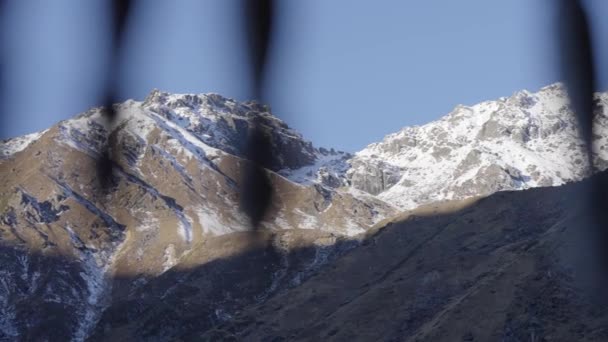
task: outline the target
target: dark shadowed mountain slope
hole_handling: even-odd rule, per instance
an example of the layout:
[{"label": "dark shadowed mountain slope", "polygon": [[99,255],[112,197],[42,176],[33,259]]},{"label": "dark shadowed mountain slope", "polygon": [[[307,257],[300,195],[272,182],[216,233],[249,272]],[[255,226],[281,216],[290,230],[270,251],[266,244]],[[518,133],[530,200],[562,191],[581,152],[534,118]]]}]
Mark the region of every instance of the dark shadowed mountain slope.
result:
[{"label": "dark shadowed mountain slope", "polygon": [[359,247],[325,268],[318,274],[300,286],[286,291],[261,304],[250,307],[215,329],[202,335],[211,339],[230,336],[242,340],[297,340],[472,341],[608,341],[608,309],[594,300],[586,290],[592,287],[593,278],[581,271],[583,265],[590,265],[589,250],[593,247],[587,230],[587,212],[572,199],[580,199],[581,184],[553,188],[537,189],[520,192],[499,193],[470,204],[449,204],[410,213],[405,219],[389,224],[370,237]]},{"label": "dark shadowed mountain slope", "polygon": [[[585,182],[557,187],[498,193],[486,198],[428,206],[406,213],[395,221],[377,228],[359,243],[326,239],[325,257],[318,248],[310,248],[311,231],[291,231],[287,237],[266,233],[254,236],[241,233],[226,235],[208,246],[207,254],[219,250],[226,256],[201,265],[176,267],[135,290],[129,279],[116,279],[113,300],[96,327],[93,339],[110,341],[146,339],[276,341],[289,340],[382,341],[604,341],[608,339],[608,309],[592,295],[593,279],[580,266],[592,262],[589,252],[592,248],[586,224],[588,218],[581,195]],[[289,241],[289,251],[281,258],[277,241]],[[320,258],[328,260],[313,268]],[[226,253],[236,248],[240,253]]]}]

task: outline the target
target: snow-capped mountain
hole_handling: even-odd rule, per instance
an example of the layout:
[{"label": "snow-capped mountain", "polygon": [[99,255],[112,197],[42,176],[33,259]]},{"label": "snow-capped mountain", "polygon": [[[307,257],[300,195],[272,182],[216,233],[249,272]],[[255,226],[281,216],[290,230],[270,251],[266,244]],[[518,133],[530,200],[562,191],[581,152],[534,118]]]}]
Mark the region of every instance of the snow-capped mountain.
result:
[{"label": "snow-capped mountain", "polygon": [[[298,183],[283,177],[278,171],[306,168],[324,158],[345,159],[349,154],[316,148],[280,120],[270,114],[267,107],[251,102],[240,103],[214,94],[178,95],[154,91],[144,102],[130,101],[115,105],[117,116],[110,127],[101,108],[95,108],[42,132],[2,142],[0,165],[0,247],[4,248],[0,297],[0,340],[23,336],[27,339],[83,340],[90,334],[101,314],[117,293],[136,293],[150,279],[177,268],[201,264],[220,256],[241,251],[234,239],[250,240],[238,234],[250,230],[249,221],[239,209],[241,174],[245,161],[243,143],[254,120],[269,135],[275,160],[267,172],[273,188],[273,202],[261,227],[272,234],[261,234],[260,243],[281,246],[273,256],[282,260],[270,278],[278,289],[295,278],[305,279],[311,271],[342,249],[327,250],[328,241],[361,233],[381,220],[397,213],[395,208],[368,194],[329,187],[319,183]],[[298,240],[316,245],[320,260],[304,265],[283,258]],[[109,189],[101,187],[96,162],[111,135],[113,143],[109,150],[113,164]],[[39,325],[49,314],[64,318],[56,329],[44,329]],[[115,279],[122,275],[137,276],[123,287]],[[311,230],[301,233],[282,233],[290,229]],[[225,234],[228,242],[209,245],[210,241],[221,241]],[[39,310],[29,310],[33,302],[40,303]],[[264,287],[268,295],[274,291]]]},{"label": "snow-capped mountain", "polygon": [[[584,146],[577,130],[577,122],[569,106],[564,88],[561,84],[554,84],[543,88],[535,93],[520,91],[511,96],[470,106],[457,106],[452,112],[438,120],[422,126],[407,127],[396,133],[386,136],[383,141],[369,145],[349,160],[350,167],[346,173],[346,177],[352,186],[372,194],[389,203],[404,209],[411,209],[423,204],[490,194],[502,190],[518,190],[536,187],[554,186],[581,179],[589,175],[590,170],[583,150]],[[605,108],[608,103],[608,94],[600,93],[596,95],[597,112],[595,126],[595,165],[604,170],[608,165],[607,139],[608,135],[608,120]]]},{"label": "snow-capped mountain", "polygon": [[[228,319],[240,306],[260,303],[282,290],[298,286],[322,267],[360,244],[363,235],[382,221],[421,204],[486,195],[497,191],[557,185],[589,175],[573,116],[561,84],[543,87],[538,93],[519,92],[511,97],[482,103],[471,107],[460,106],[443,118],[420,127],[406,128],[355,154],[316,147],[271,113],[268,107],[254,102],[239,102],[214,94],[170,94],[155,90],[142,102],[130,100],[114,106],[118,116],[111,126],[103,116],[103,108],[95,108],[38,133],[4,141],[0,145],[0,262],[0,339],[84,340],[93,333],[103,335],[105,323],[136,318],[120,316],[122,304],[159,299],[146,297],[147,292],[171,297],[177,283],[188,283],[189,271],[210,264],[209,278],[227,285],[225,291],[210,280],[179,291],[202,291],[211,297],[198,324],[208,327]],[[238,209],[246,136],[254,123],[270,137],[274,160],[266,171],[273,186],[273,202],[262,224],[263,232],[250,233],[248,220]],[[606,165],[605,144],[607,94],[598,94],[596,161],[603,169]],[[95,164],[110,136],[114,143],[110,150],[113,162],[110,187],[102,189]],[[251,253],[252,262],[267,260],[268,266],[263,273],[231,257]]]}]

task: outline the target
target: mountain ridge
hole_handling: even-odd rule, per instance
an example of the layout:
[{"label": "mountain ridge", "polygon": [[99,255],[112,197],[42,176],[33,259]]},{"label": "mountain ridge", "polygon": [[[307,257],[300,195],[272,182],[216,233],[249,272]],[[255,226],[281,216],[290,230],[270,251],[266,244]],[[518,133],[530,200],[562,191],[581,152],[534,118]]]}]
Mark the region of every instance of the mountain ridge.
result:
[{"label": "mountain ridge", "polygon": [[[501,190],[515,190],[541,186],[559,185],[569,181],[576,181],[590,175],[582,142],[578,133],[576,119],[571,110],[564,87],[559,83],[544,87],[538,92],[519,91],[512,96],[493,101],[486,101],[473,106],[458,106],[446,116],[425,125],[408,127],[387,136],[380,142],[372,144],[356,154],[350,161],[352,166],[348,175],[354,186],[376,194],[382,199],[403,209],[410,209],[422,204],[451,199],[461,199],[474,195],[486,195]],[[594,143],[596,148],[595,162],[601,171],[607,167],[606,138],[608,124],[606,117],[607,93],[597,93],[595,124],[596,134]],[[484,183],[485,178],[495,182]]]},{"label": "mountain ridge", "polygon": [[[235,255],[252,244],[261,248],[252,257],[269,261],[269,273],[261,272],[262,283],[252,285],[250,291],[264,300],[304,282],[348,253],[372,242],[374,232],[405,211],[487,196],[499,191],[554,186],[588,177],[574,119],[561,85],[553,85],[538,93],[519,92],[512,96],[470,107],[457,107],[450,115],[426,125],[407,128],[353,155],[330,149],[318,148],[269,112],[269,107],[253,102],[239,102],[214,94],[172,94],[154,90],[143,102],[130,100],[114,106],[118,116],[111,127],[104,117],[102,108],[95,108],[43,131],[3,142],[0,147],[0,243],[15,250],[5,257],[0,295],[4,320],[0,320],[0,337],[29,336],[30,326],[40,327],[40,316],[30,311],[33,298],[43,304],[45,314],[67,317],[60,334],[66,339],[83,340],[94,334],[103,334],[104,325],[119,326],[107,313],[132,303],[157,305],[144,300],[144,290],[150,286],[166,294],[176,288],[201,294],[200,288],[173,286],[171,275],[195,265],[203,265]],[[238,209],[242,169],[247,163],[243,144],[253,123],[270,137],[275,162],[265,171],[272,185],[274,199],[259,233],[250,231],[247,218]],[[218,297],[205,322],[212,325],[238,312],[240,303],[252,303],[234,288],[226,293],[213,293]],[[116,144],[110,148],[112,167],[110,189],[103,189],[97,176],[96,161],[111,135]],[[607,94],[597,94],[597,127],[605,133]],[[58,258],[70,261],[48,274],[39,258]],[[605,162],[606,139],[598,134],[595,140],[598,166]],[[217,268],[202,268],[221,279],[223,273],[242,264],[219,263]],[[246,281],[254,270],[238,269],[236,279]],[[183,280],[195,275],[185,271]]]},{"label": "mountain ridge", "polygon": [[[275,163],[270,169],[296,183],[308,185],[318,183],[331,188],[348,187],[364,191],[402,210],[437,201],[460,199],[476,195],[487,195],[495,191],[523,189],[532,187],[557,185],[581,179],[589,175],[576,121],[567,101],[567,95],[562,84],[557,83],[541,88],[537,93],[524,90],[516,92],[511,96],[482,102],[472,106],[457,105],[450,113],[425,125],[407,126],[354,154],[321,147],[317,148],[309,141],[278,118],[270,114],[269,107],[252,101],[238,102],[215,93],[199,94],[172,94],[155,89],[141,102],[131,100],[124,102],[157,112],[168,122],[186,129],[205,145],[242,158],[248,120],[254,117],[277,136],[278,145],[272,146]],[[601,171],[608,166],[607,141],[601,132],[608,132],[608,122],[605,109],[608,104],[608,93],[596,93],[596,137],[597,153],[595,160]],[[5,141],[0,148],[3,159],[24,148],[44,132],[38,132]],[[498,180],[491,184],[481,184],[475,180],[488,177]],[[514,151],[521,160],[505,159],[510,153]],[[422,169],[432,167],[436,172],[426,172]],[[163,121],[156,119],[155,125],[164,125]]]}]

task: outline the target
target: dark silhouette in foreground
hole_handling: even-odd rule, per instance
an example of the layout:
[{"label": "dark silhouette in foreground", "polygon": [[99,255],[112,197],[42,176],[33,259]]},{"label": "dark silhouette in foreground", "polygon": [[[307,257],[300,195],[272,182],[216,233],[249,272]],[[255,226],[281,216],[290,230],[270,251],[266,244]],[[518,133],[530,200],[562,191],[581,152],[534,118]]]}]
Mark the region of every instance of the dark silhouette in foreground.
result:
[{"label": "dark silhouette in foreground", "polygon": [[[558,11],[557,29],[560,49],[558,55],[560,59],[562,75],[566,85],[573,110],[578,119],[580,132],[586,146],[588,163],[590,172],[600,171],[595,163],[596,149],[593,145],[594,121],[599,108],[595,108],[594,93],[597,89],[594,62],[594,48],[592,44],[589,21],[580,0],[561,0],[557,3]],[[592,248],[595,257],[588,259],[589,264],[588,273],[582,276],[592,280],[596,285],[594,291],[597,298],[608,303],[608,297],[605,293],[605,289],[608,284],[608,232],[608,211],[606,206],[608,202],[608,182],[603,178],[595,177],[587,193],[581,198],[589,205],[591,222],[589,228],[593,238],[593,245],[581,248]]]}]

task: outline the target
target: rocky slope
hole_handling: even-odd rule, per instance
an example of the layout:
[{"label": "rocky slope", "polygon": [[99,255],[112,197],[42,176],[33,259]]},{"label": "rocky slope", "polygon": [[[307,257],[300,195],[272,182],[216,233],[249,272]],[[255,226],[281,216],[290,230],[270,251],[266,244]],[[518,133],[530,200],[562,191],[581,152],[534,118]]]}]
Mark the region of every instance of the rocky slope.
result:
[{"label": "rocky slope", "polygon": [[[269,108],[253,102],[238,102],[215,94],[181,95],[153,91],[143,102],[129,101],[115,106],[119,118],[110,127],[99,107],[37,133],[0,143],[0,295],[0,340],[165,339],[211,337],[204,332],[246,338],[251,332],[251,310],[263,310],[272,299],[286,300],[283,294],[322,290],[326,285],[310,278],[327,271],[327,291],[335,288],[328,280],[334,276],[351,283],[340,297],[367,285],[359,283],[375,266],[361,255],[379,240],[367,236],[404,209],[428,203],[487,195],[500,190],[557,185],[588,175],[579,140],[561,86],[552,85],[535,94],[522,92],[510,97],[469,107],[459,107],[443,119],[421,127],[407,128],[354,155],[329,149],[317,148],[269,112]],[[273,186],[273,203],[258,232],[250,232],[247,219],[238,209],[246,136],[254,122],[269,135],[275,159],[266,171]],[[499,204],[511,217],[475,209],[486,214],[474,230],[456,225],[452,234],[483,235],[477,240],[488,253],[502,241],[538,238],[537,232],[552,224],[548,217],[569,212],[563,204],[539,198],[550,207],[534,209],[540,213],[555,207],[539,217],[517,216],[526,207]],[[404,223],[416,249],[402,248],[403,233],[386,234],[390,239],[373,253],[381,267],[415,267],[404,254],[418,253],[441,223]],[[110,136],[115,143],[111,151],[113,163],[109,189],[101,186],[95,163]],[[288,326],[267,327],[262,324],[259,333],[312,335]],[[605,94],[598,94],[598,128],[605,131]],[[598,163],[603,163],[605,140],[597,135]],[[428,297],[443,303],[460,290],[449,287],[445,298]],[[532,196],[524,193],[511,195],[514,203]],[[390,256],[407,261],[391,266]],[[474,283],[478,273],[461,276]],[[461,249],[448,256],[457,261]],[[502,231],[489,226],[496,219]],[[354,254],[359,262],[347,263]],[[438,306],[423,309],[435,313]],[[480,234],[484,228],[495,233]],[[337,304],[329,300],[327,309]],[[530,229],[533,233],[515,234]],[[462,220],[459,213],[451,219]],[[321,319],[315,313],[309,319]]]}]

